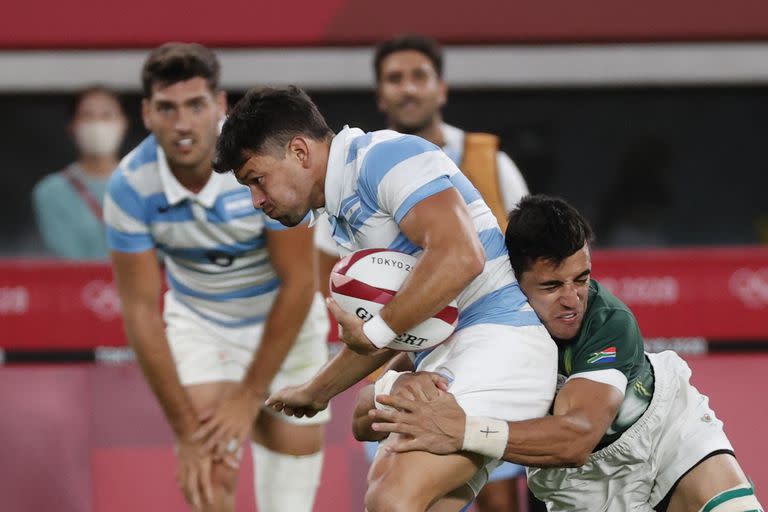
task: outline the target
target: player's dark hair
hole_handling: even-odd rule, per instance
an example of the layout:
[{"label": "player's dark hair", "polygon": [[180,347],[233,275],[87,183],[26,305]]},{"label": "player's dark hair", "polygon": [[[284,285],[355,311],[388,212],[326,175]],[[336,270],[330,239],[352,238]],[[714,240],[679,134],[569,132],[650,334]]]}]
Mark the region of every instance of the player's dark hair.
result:
[{"label": "player's dark hair", "polygon": [[390,55],[397,52],[411,50],[419,52],[426,56],[431,62],[438,76],[442,79],[443,73],[443,52],[441,47],[437,41],[429,37],[417,34],[405,34],[385,41],[379,44],[376,49],[373,64],[377,83],[381,77],[381,64],[384,59]]},{"label": "player's dark hair", "polygon": [[272,151],[281,158],[284,154],[282,150],[294,136],[304,135],[315,140],[323,140],[333,136],[333,132],[328,126],[324,118],[308,95],[298,87],[290,86],[286,88],[269,88],[251,90],[235,104],[223,126],[218,140],[213,167],[219,173],[240,169],[249,157],[248,155]]},{"label": "player's dark hair", "polygon": [[507,247],[511,264],[518,280],[539,258],[557,265],[592,241],[593,235],[591,227],[576,209],[562,199],[544,195],[530,195],[523,198],[510,215],[505,237],[505,243]]},{"label": "player's dark hair", "polygon": [[199,44],[171,42],[158,47],[151,51],[142,67],[142,85],[144,98],[151,98],[153,85],[157,84],[163,87],[198,77],[205,79],[211,92],[217,92],[219,85],[220,65],[216,56],[211,50]]},{"label": "player's dark hair", "polygon": [[117,91],[107,86],[99,84],[93,84],[77,92],[70,104],[70,118],[74,118],[76,116],[82,102],[88,97],[93,94],[100,94],[108,96],[115,100],[119,107],[121,112],[124,112],[124,108],[120,96]]}]

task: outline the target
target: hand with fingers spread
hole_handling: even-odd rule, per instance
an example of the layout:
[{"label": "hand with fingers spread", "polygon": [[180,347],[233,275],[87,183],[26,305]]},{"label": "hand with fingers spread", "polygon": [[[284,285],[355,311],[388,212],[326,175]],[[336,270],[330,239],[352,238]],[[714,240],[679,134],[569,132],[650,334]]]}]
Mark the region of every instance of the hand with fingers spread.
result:
[{"label": "hand with fingers spread", "polygon": [[363,331],[364,321],[353,313],[343,310],[334,299],[328,298],[326,302],[329,309],[335,318],[339,325],[339,339],[349,347],[349,349],[359,354],[370,354],[379,350],[368,338]]},{"label": "hand with fingers spread", "polygon": [[238,453],[243,443],[248,439],[259,412],[263,397],[255,395],[243,386],[238,386],[218,406],[210,416],[202,419],[202,424],[190,439],[200,443],[203,454],[210,454],[214,461],[222,461],[231,467],[236,468],[240,465]]},{"label": "hand with fingers spread", "polygon": [[388,433],[396,432],[404,435],[400,439],[387,445],[387,451],[392,452],[423,451],[441,455],[454,453],[460,451],[463,444],[466,416],[453,395],[433,386],[436,391],[429,400],[419,396],[414,399],[391,395],[380,395],[375,398],[377,402],[394,408],[395,410],[372,409],[368,412],[374,422],[371,428],[375,431]]},{"label": "hand with fingers spread", "polygon": [[176,439],[176,448],[178,464],[176,477],[178,485],[188,502],[195,511],[202,510],[204,503],[213,504],[213,488],[211,478],[211,469],[213,461],[211,455],[203,454],[201,443],[186,439]]},{"label": "hand with fingers spread", "polygon": [[298,386],[288,386],[272,394],[266,401],[266,405],[279,412],[282,412],[289,416],[300,417],[313,417],[319,412],[327,408],[329,401],[319,399],[312,390],[309,382]]}]

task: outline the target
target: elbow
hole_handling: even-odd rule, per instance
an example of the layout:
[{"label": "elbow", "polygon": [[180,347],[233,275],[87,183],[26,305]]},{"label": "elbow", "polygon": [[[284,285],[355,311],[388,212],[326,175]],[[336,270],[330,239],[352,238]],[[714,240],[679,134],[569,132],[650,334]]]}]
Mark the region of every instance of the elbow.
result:
[{"label": "elbow", "polygon": [[464,252],[463,257],[457,262],[459,266],[466,278],[467,282],[471,282],[483,272],[485,264],[485,254],[483,249],[478,242],[477,247],[472,247]]},{"label": "elbow", "polygon": [[356,441],[361,442],[367,441],[369,440],[366,435],[366,430],[360,426],[357,421],[353,421],[352,430],[353,436]]},{"label": "elbow", "polygon": [[558,456],[559,462],[562,467],[579,467],[584,465],[587,461],[597,443],[594,439],[594,428],[586,421],[580,421],[574,418],[569,418],[565,426],[569,434],[567,442],[563,443]]},{"label": "elbow", "polygon": [[558,466],[561,467],[575,468],[583,466],[587,461],[591,452],[587,450],[576,448],[578,449],[569,449],[562,452],[558,458]]},{"label": "elbow", "polygon": [[364,421],[358,421],[357,419],[353,421],[352,430],[353,436],[357,442],[372,442],[379,441],[386,436],[378,432],[372,430],[369,422]]}]

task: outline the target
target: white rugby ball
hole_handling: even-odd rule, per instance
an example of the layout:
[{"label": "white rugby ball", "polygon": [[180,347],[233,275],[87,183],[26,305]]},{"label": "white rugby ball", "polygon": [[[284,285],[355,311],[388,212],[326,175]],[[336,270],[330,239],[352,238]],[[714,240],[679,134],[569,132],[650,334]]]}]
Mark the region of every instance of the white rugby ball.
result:
[{"label": "white rugby ball", "polygon": [[[374,316],[392,299],[417,263],[418,259],[402,252],[385,249],[366,249],[355,252],[340,260],[333,268],[330,278],[330,289],[331,295],[341,308],[356,315],[366,322]],[[435,347],[447,339],[454,332],[458,319],[458,309],[455,301],[452,302],[432,317],[400,335],[387,347],[399,351],[419,351]]]}]

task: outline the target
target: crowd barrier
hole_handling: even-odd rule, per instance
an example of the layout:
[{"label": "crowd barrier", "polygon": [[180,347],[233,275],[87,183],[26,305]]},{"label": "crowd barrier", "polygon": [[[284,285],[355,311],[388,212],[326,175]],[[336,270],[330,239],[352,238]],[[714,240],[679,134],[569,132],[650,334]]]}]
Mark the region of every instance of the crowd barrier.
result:
[{"label": "crowd barrier", "polygon": [[[633,310],[649,343],[668,344],[700,350],[760,350],[768,346],[768,247],[735,247],[733,248],[615,251],[595,251],[593,257],[594,277],[611,290]],[[54,353],[56,358],[118,357],[119,352],[107,350],[125,346],[119,300],[109,266],[104,263],[76,263],[30,260],[0,260],[0,348],[5,349],[6,359],[44,357],[40,352]]]}]

